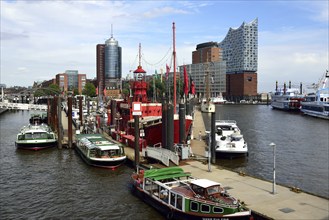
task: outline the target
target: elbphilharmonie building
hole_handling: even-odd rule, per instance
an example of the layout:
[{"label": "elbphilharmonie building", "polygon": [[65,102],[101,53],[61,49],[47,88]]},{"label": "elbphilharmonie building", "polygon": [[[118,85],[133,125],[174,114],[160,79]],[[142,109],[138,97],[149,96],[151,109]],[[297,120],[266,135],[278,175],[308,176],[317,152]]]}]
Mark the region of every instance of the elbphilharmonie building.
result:
[{"label": "elbphilharmonie building", "polygon": [[219,43],[219,46],[222,50],[222,58],[226,63],[227,73],[255,72],[257,71],[258,59],[258,20],[257,18],[249,23],[243,22],[241,26],[237,28],[230,28],[224,40]]}]

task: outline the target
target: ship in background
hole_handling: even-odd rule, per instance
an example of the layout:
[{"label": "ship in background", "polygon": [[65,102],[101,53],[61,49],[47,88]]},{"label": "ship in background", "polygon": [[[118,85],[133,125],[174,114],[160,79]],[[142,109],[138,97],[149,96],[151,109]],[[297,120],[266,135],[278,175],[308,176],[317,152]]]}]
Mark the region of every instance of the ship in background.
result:
[{"label": "ship in background", "polygon": [[301,103],[302,100],[303,102],[305,97],[302,93],[302,84],[300,84],[300,88],[292,87],[290,81],[289,83],[288,89],[285,82],[283,88],[278,88],[278,82],[276,82],[276,87],[275,91],[271,96],[271,105],[273,109],[277,109],[289,111],[300,111]]},{"label": "ship in background", "polygon": [[328,69],[326,72],[315,87],[316,91],[316,93],[309,94],[305,97],[305,101],[301,102],[301,111],[306,115],[308,115],[316,117],[325,119],[329,119],[329,76]]}]

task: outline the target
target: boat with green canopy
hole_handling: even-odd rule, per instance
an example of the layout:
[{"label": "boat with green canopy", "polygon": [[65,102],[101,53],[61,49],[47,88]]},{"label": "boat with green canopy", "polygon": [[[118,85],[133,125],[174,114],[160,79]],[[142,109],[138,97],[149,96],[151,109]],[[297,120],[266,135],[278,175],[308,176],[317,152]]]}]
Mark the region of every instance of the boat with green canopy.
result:
[{"label": "boat with green canopy", "polygon": [[186,172],[180,167],[170,167],[166,168],[145,170],[141,169],[131,175],[132,191],[139,197],[162,213],[165,214],[168,219],[202,219],[200,220],[211,219],[221,220],[228,219],[252,219],[251,211],[228,193],[221,185],[222,184],[206,179],[198,179],[191,176],[191,173]]}]

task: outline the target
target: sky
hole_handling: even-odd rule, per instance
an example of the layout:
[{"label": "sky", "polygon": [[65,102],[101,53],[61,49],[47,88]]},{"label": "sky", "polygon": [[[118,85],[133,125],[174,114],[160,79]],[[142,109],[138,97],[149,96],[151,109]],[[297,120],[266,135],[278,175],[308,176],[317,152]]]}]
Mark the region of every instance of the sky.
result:
[{"label": "sky", "polygon": [[166,64],[172,63],[173,40],[173,22],[175,22],[175,44],[177,59],[177,66],[192,63],[192,52],[196,50],[196,45],[202,43],[211,41],[220,42],[224,39],[230,28],[238,28],[244,22],[249,23],[258,17],[258,93],[274,91],[276,81],[280,84],[291,82],[294,86],[302,83],[306,87],[317,82],[329,67],[328,45],[329,21],[329,1],[322,0],[297,1],[299,0],[281,1],[262,0],[246,1],[128,1],[82,0],[51,1],[21,0],[0,0],[1,16],[0,28],[1,32],[1,69],[0,82],[8,86],[32,86],[34,82],[52,79],[56,74],[65,72],[65,70],[77,70],[82,74],[87,74],[87,78],[92,79],[96,77],[96,44],[102,44],[113,35],[122,49],[122,75],[125,77],[138,67],[138,48],[140,42],[142,49],[141,65],[149,74],[164,71]]}]

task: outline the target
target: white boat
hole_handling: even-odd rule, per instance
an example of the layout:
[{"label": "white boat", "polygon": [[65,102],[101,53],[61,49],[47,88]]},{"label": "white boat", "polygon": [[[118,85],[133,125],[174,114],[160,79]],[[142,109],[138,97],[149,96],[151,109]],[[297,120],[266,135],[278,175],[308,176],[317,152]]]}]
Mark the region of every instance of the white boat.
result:
[{"label": "white boat", "polygon": [[103,135],[99,134],[76,134],[76,150],[84,161],[89,165],[94,166],[106,168],[114,168],[119,166],[125,162],[126,158],[124,151],[124,149],[122,145],[110,140],[106,139]]},{"label": "white boat", "polygon": [[301,102],[301,111],[306,115],[327,119],[329,119],[329,85],[328,80],[329,76],[328,71],[326,73],[320,81],[317,87],[318,88],[316,93],[314,94],[307,95],[304,102]]},{"label": "white boat", "polygon": [[223,98],[225,97],[222,96],[222,93],[220,93],[219,96],[215,97],[212,97],[211,100],[214,104],[225,104],[227,100]]},{"label": "white boat", "polygon": [[284,88],[278,88],[276,85],[276,89],[274,93],[272,93],[271,98],[271,105],[273,109],[277,109],[289,111],[299,111],[300,109],[301,103],[299,102],[303,101],[305,96],[301,93],[301,89],[299,88],[292,88],[289,84],[289,88],[287,88],[284,84]]},{"label": "white boat", "polygon": [[38,150],[55,146],[57,142],[56,137],[54,133],[48,125],[44,124],[39,124],[35,123],[37,124],[31,124],[27,126],[24,126],[17,135],[17,137],[15,143],[16,147],[22,149]]},{"label": "white boat", "polygon": [[215,125],[216,133],[215,137],[216,141],[216,152],[224,154],[228,156],[240,156],[247,155],[248,153],[248,147],[246,141],[245,141],[243,136],[240,131],[235,120],[216,120]]},{"label": "white boat", "polygon": [[201,112],[208,113],[215,112],[215,108],[216,108],[215,104],[210,100],[207,101],[207,99],[203,99],[201,103]]}]

